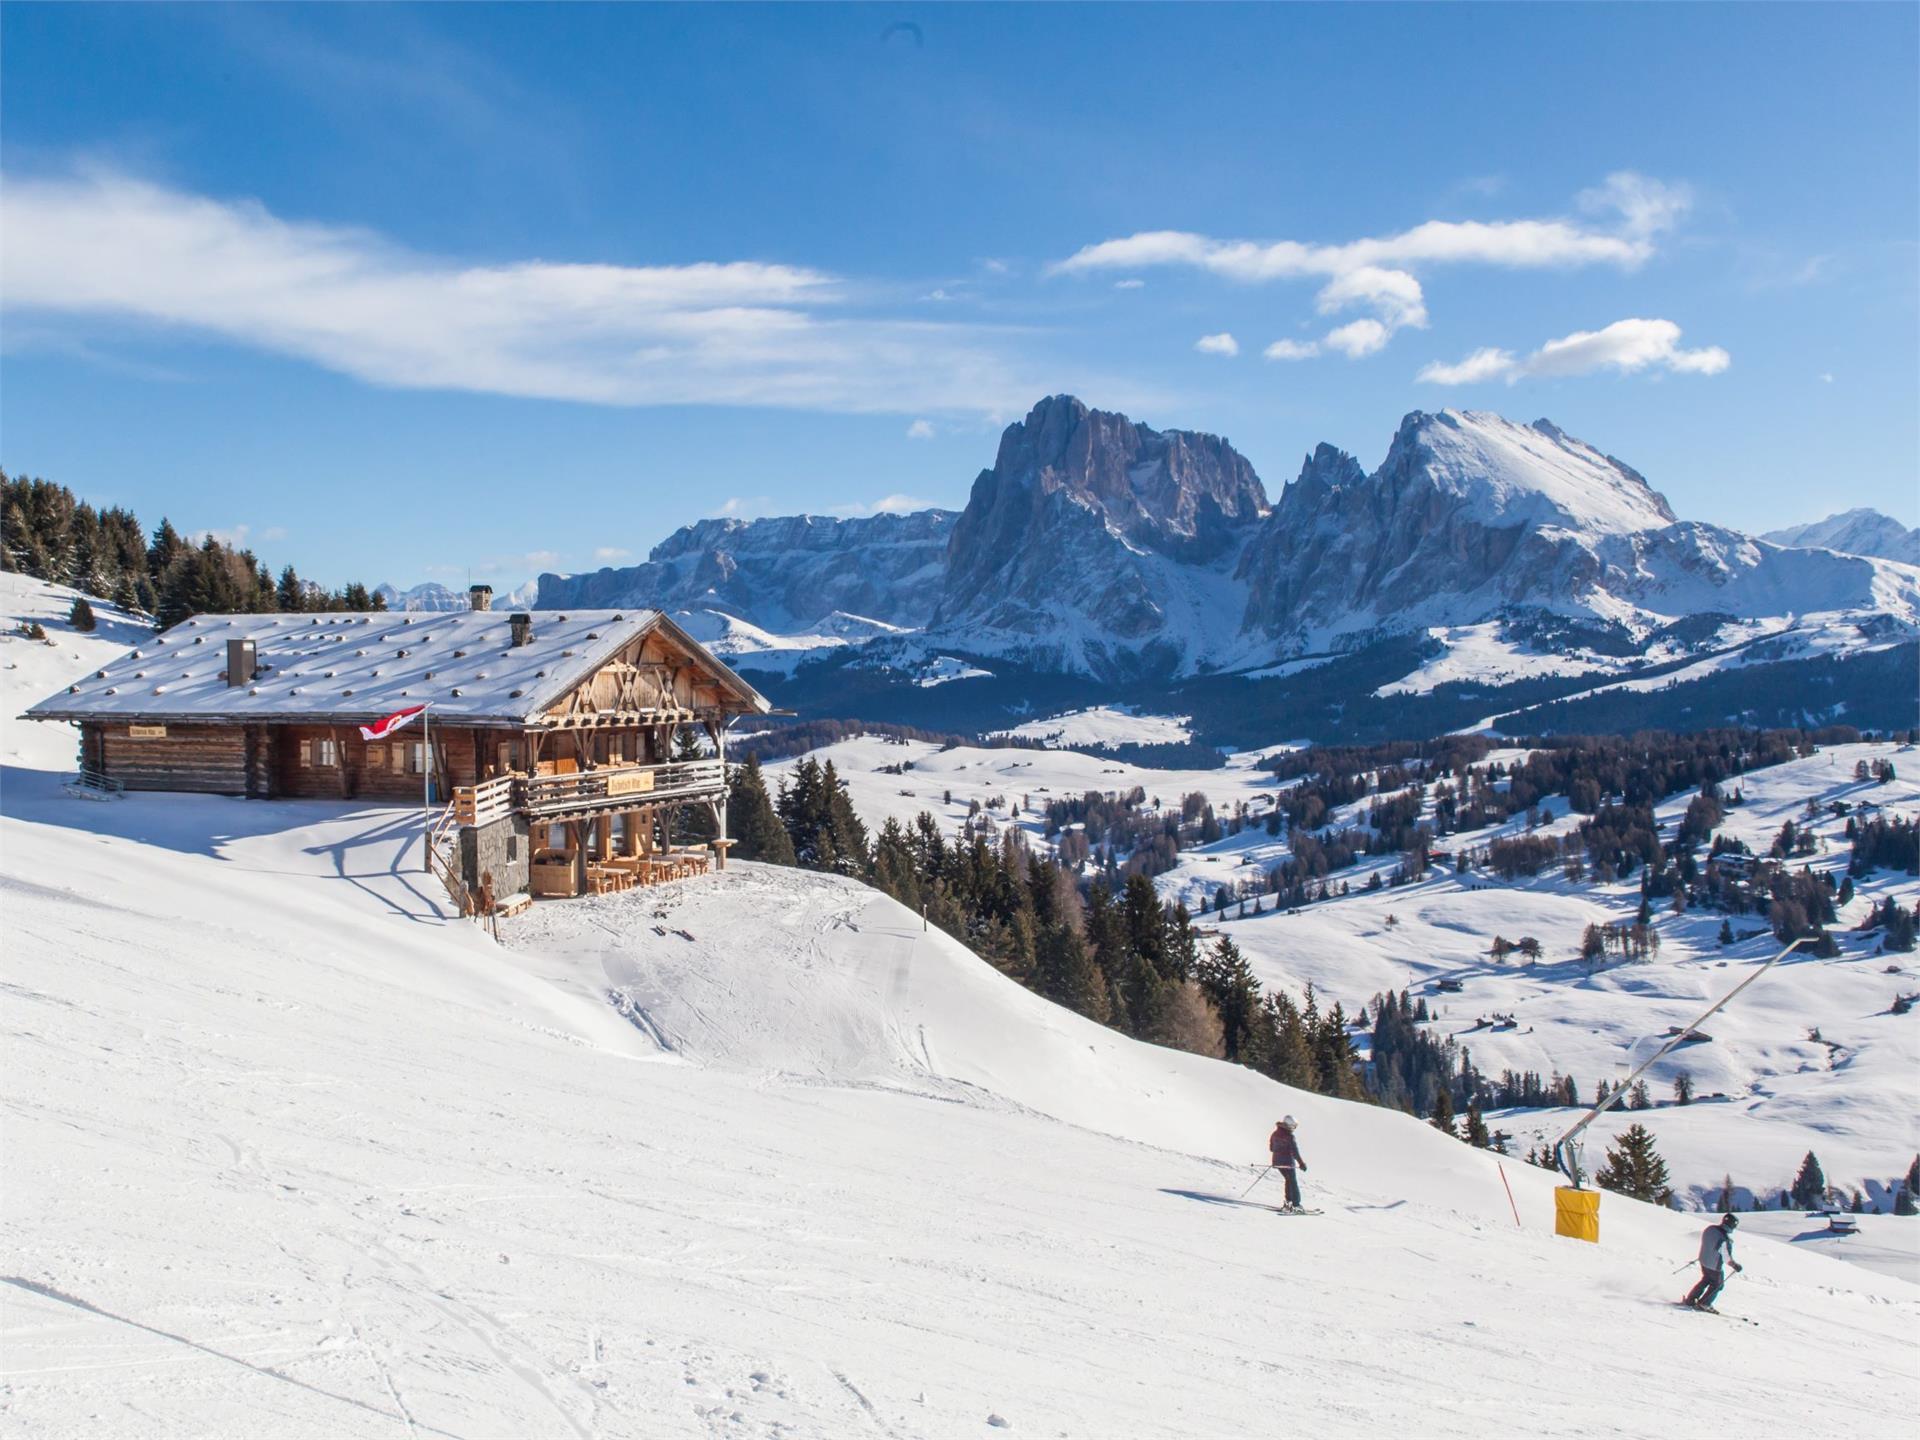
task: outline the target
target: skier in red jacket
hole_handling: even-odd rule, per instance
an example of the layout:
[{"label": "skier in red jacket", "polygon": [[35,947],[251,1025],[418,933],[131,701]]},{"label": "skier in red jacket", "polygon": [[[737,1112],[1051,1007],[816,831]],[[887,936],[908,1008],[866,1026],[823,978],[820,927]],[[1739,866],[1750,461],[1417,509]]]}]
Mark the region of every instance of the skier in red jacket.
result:
[{"label": "skier in red jacket", "polygon": [[1270,1139],[1270,1153],[1273,1167],[1280,1171],[1285,1181],[1285,1202],[1282,1213],[1298,1212],[1301,1208],[1301,1192],[1296,1172],[1307,1169],[1295,1136],[1297,1121],[1290,1115],[1278,1121]]}]

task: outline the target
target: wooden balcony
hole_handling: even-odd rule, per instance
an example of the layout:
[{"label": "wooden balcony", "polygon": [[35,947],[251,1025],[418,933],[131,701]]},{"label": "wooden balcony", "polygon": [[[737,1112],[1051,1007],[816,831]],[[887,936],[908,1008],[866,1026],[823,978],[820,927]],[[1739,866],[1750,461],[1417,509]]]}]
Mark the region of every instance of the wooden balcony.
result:
[{"label": "wooden balcony", "polygon": [[635,810],[655,804],[718,799],[725,789],[724,765],[715,758],[657,765],[613,766],[558,775],[514,777],[514,807],[534,819],[552,821],[602,813]]}]

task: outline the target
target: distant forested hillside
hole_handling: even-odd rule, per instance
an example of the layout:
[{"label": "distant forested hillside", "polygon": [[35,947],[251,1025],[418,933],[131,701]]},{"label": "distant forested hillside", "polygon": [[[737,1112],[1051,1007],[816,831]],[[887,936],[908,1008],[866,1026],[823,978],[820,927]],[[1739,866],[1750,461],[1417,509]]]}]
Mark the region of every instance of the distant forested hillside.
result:
[{"label": "distant forested hillside", "polygon": [[36,478],[12,477],[0,472],[0,568],[65,585],[129,610],[150,613],[162,629],[198,613],[352,611],[384,609],[384,603],[359,582],[331,591],[301,579],[290,563],[275,576],[251,549],[236,548],[208,534],[196,540],[181,535],[164,516],[150,534],[131,511],[121,507],[98,508],[77,499],[66,486]]}]

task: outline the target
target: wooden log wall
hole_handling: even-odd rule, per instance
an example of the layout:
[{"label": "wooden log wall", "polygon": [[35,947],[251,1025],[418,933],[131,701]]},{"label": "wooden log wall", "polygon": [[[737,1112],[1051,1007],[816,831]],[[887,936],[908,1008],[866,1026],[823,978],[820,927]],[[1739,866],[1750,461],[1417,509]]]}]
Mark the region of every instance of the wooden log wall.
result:
[{"label": "wooden log wall", "polygon": [[[417,722],[388,741],[363,741],[356,725],[284,725],[274,727],[276,794],[305,798],[375,800],[418,804],[422,793],[422,776],[406,766],[413,746],[421,742],[421,730]],[[452,786],[476,783],[480,778],[481,750],[491,732],[477,732],[470,728],[432,726],[430,739],[435,751],[436,804],[447,801]],[[303,754],[317,761],[323,740],[333,740],[337,765],[302,764]]]},{"label": "wooden log wall", "polygon": [[[247,794],[246,742],[243,727],[228,725],[177,725],[154,726],[101,722],[99,742],[104,772],[130,790],[151,790],[240,795]],[[134,728],[144,732],[162,730],[162,734],[132,734]]]}]

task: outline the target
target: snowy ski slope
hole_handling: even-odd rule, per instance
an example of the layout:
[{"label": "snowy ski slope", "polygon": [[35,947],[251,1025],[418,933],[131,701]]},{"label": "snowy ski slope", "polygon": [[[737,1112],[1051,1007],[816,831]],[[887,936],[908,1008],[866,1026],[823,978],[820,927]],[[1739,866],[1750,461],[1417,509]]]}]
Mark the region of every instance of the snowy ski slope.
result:
[{"label": "snowy ski slope", "polygon": [[[1043,1004],[884,898],[842,880],[747,866],[667,891],[539,908],[507,929],[505,951],[445,913],[418,866],[417,816],[408,810],[145,795],[93,804],[61,794],[57,760],[9,719],[0,824],[6,1188],[0,1207],[0,1414],[9,1432],[39,1436],[1228,1436],[1289,1422],[1323,1435],[1623,1435],[1885,1429],[1920,1400],[1913,1362],[1920,1286],[1787,1243],[1743,1241],[1748,1272],[1726,1299],[1760,1330],[1673,1309],[1697,1228],[1688,1219],[1609,1197],[1599,1247],[1552,1237],[1549,1176],[1509,1161],[1517,1226],[1495,1161],[1398,1115],[1285,1091],[1246,1071],[1134,1043]],[[1270,1184],[1240,1203],[1273,1118],[1297,1113],[1320,1219],[1273,1224]],[[5,714],[17,714],[47,657],[111,643],[67,638],[36,653],[0,645]]]}]

